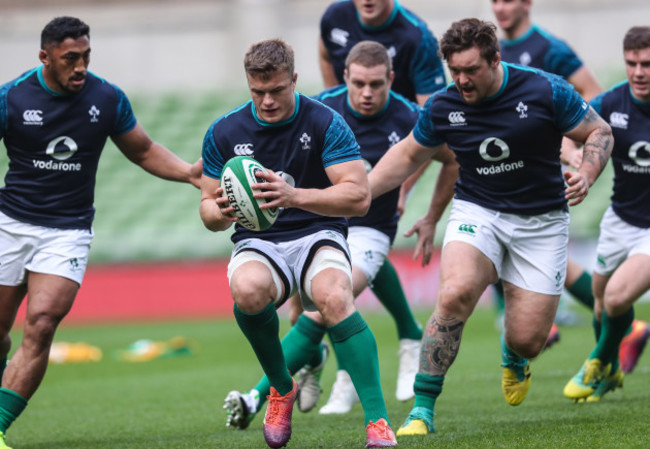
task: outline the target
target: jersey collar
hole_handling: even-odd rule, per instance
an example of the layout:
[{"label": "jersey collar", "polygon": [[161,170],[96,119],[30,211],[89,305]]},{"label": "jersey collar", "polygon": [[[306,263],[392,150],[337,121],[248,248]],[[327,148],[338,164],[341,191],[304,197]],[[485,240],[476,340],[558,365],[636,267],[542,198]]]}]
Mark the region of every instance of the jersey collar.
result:
[{"label": "jersey collar", "polygon": [[394,0],[394,7],[392,13],[386,21],[380,25],[376,26],[369,26],[364,24],[361,19],[358,11],[355,10],[357,17],[357,19],[362,29],[369,31],[380,31],[385,29],[389,27],[393,22],[398,13],[401,9],[401,5],[399,4],[398,0]]},{"label": "jersey collar", "polygon": [[44,77],[42,73],[44,68],[45,67],[41,64],[37,69],[37,77],[40,84],[43,89],[47,92],[53,96],[60,97],[64,97],[69,95],[66,94],[57,92],[51,89],[46,83],[44,79]]}]

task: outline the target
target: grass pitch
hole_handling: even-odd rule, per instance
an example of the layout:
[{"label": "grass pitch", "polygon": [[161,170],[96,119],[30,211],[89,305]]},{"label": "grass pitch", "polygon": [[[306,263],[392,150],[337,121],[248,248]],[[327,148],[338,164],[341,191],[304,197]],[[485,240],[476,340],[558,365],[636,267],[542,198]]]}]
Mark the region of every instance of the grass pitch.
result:
[{"label": "grass pitch", "polygon": [[[105,357],[97,363],[51,365],[42,385],[19,420],[9,430],[7,443],[16,449],[266,448],[261,429],[263,416],[258,415],[246,431],[225,428],[224,396],[232,389],[246,390],[255,385],[261,373],[251,349],[232,319],[194,322],[127,324],[84,327],[62,327],[56,341],[85,342],[101,347]],[[648,349],[633,373],[625,377],[625,386],[596,404],[575,404],[561,396],[563,386],[579,368],[593,346],[593,337],[587,314],[581,327],[562,327],[561,341],[532,364],[532,386],[524,403],[517,407],[509,407],[503,399],[500,387],[499,335],[494,328],[494,311],[490,308],[479,308],[467,324],[459,356],[447,376],[443,392],[436,405],[437,433],[426,437],[402,437],[397,440],[402,448],[650,448],[650,357]],[[287,448],[362,448],[365,440],[362,408],[357,404],[350,414],[341,416],[319,416],[316,410],[306,414],[294,411],[293,436]],[[377,313],[364,313],[378,341],[383,386],[392,425],[396,430],[409,412],[412,402],[400,403],[394,397],[397,369],[397,341],[394,325],[388,316]],[[167,340],[178,335],[191,338],[201,349],[193,355],[138,363],[128,363],[117,360],[113,354],[139,339]],[[323,378],[324,393],[319,405],[325,402],[335,376],[336,367],[333,358],[327,364]],[[637,318],[650,320],[650,303],[637,305]],[[421,323],[427,322],[429,310],[417,313]],[[289,324],[283,319],[282,332],[286,332]],[[17,333],[13,335],[16,346],[21,334]]]}]

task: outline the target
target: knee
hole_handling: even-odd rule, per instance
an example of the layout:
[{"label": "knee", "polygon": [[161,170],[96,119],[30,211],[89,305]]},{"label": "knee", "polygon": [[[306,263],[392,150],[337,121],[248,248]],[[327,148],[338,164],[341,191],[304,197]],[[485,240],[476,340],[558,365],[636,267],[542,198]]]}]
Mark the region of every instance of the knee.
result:
[{"label": "knee", "polygon": [[506,334],[505,339],[506,344],[510,350],[511,350],[521,357],[531,359],[540,354],[544,347],[548,336],[541,333],[525,333],[521,332],[513,336]]},{"label": "knee", "polygon": [[230,286],[232,296],[238,307],[245,313],[254,313],[258,312],[268,305],[271,300],[275,297],[271,291],[271,286],[266,283],[261,282],[258,279],[252,278],[243,281],[239,278],[231,281]]},{"label": "knee", "polygon": [[471,314],[473,301],[472,299],[471,290],[465,286],[449,283],[443,283],[440,287],[436,308],[441,315],[449,317],[456,317],[464,321]]},{"label": "knee", "polygon": [[604,308],[607,312],[609,316],[618,316],[626,312],[630,307],[636,298],[629,298],[626,294],[624,288],[619,288],[610,284],[605,288],[604,301]]},{"label": "knee", "polygon": [[324,285],[318,286],[312,284],[312,299],[318,310],[321,314],[326,324],[331,325],[338,323],[351,314],[354,310],[353,299],[351,290],[340,285],[335,284],[328,287]]},{"label": "knee", "polygon": [[24,336],[23,340],[36,344],[38,346],[47,346],[52,342],[57,328],[63,317],[44,312],[31,314],[26,317],[25,323]]}]

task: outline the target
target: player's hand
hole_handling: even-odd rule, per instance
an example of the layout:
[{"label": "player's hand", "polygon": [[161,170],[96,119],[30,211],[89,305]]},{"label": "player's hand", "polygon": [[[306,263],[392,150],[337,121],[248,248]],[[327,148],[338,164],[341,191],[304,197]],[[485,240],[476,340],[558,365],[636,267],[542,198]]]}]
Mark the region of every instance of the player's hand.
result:
[{"label": "player's hand", "polygon": [[404,237],[409,237],[416,233],[418,234],[418,241],[416,245],[413,257],[413,260],[417,260],[420,255],[422,255],[422,265],[423,267],[429,264],[434,248],[433,241],[435,233],[436,222],[435,222],[426,216],[417,220],[413,227],[404,233]]},{"label": "player's hand", "polygon": [[285,208],[294,207],[296,203],[295,199],[297,194],[296,189],[290,185],[280,176],[271,170],[266,173],[261,172],[256,173],[256,177],[261,178],[267,181],[259,183],[251,184],[250,188],[255,191],[253,197],[259,199],[266,199],[266,203],[260,205],[260,209],[267,209],[277,207]]},{"label": "player's hand", "polygon": [[221,217],[224,221],[237,222],[237,217],[233,214],[234,210],[230,204],[227,196],[223,196],[223,187],[219,187],[216,192],[216,204],[220,211]]},{"label": "player's hand", "polygon": [[564,177],[568,186],[565,190],[565,197],[569,202],[569,206],[574,206],[580,204],[586,197],[589,191],[589,183],[584,175],[580,172],[568,171],[564,171]]}]

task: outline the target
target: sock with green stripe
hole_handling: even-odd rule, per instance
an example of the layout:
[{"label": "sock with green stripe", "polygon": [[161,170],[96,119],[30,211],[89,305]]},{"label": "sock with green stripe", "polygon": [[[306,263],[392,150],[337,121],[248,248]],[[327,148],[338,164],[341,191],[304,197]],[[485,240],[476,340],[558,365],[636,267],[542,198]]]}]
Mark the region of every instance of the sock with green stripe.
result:
[{"label": "sock with green stripe", "polygon": [[293,389],[293,380],[287,368],[279,336],[279,322],[275,305],[271,302],[258,313],[248,314],[244,312],[235,304],[234,309],[234,315],[240,328],[250,343],[264,372],[269,379],[270,383],[281,395],[285,395]]},{"label": "sock with green stripe", "polygon": [[627,312],[615,317],[610,317],[604,310],[601,316],[601,334],[596,346],[590,355],[588,359],[599,359],[603,364],[612,363],[618,356],[618,352],[621,341],[628,330],[634,318],[634,309],[630,308]]},{"label": "sock with green stripe", "polygon": [[594,298],[592,288],[592,276],[588,273],[585,270],[580,277],[571,285],[565,288],[582,304],[586,306],[589,310],[593,310],[594,304]]},{"label": "sock with green stripe", "polygon": [[397,327],[398,339],[404,339],[421,340],[423,332],[421,325],[416,321],[406,297],[397,273],[390,261],[386,258],[382,266],[375,277],[371,289],[378,299],[393,318]]},{"label": "sock with green stripe", "polygon": [[342,368],[348,372],[354,385],[364,410],[364,416],[366,426],[371,419],[374,423],[383,418],[389,421],[381,386],[376,341],[373,334],[367,324],[358,311],[357,311],[339,323],[328,328],[328,332],[333,343],[335,351],[340,357]]},{"label": "sock with green stripe", "polygon": [[[320,344],[326,331],[326,327],[321,325],[304,315],[300,315],[296,323],[289,331],[282,340],[282,348],[289,373],[294,374],[306,364],[318,359],[316,366],[322,361],[322,352],[320,348]],[[257,407],[258,411],[266,401],[266,397],[270,391],[270,384],[267,376],[263,376],[254,388],[259,394],[259,402]]]},{"label": "sock with green stripe", "polygon": [[27,405],[27,400],[17,393],[5,388],[0,388],[0,431],[4,434],[6,434],[7,430],[10,426],[18,417],[20,415]]},{"label": "sock with green stripe", "polygon": [[420,419],[427,425],[429,432],[435,432],[436,430],[433,420],[435,403],[442,390],[444,380],[444,376],[432,376],[418,372],[415,379],[414,386],[415,398],[414,405],[407,419],[407,423],[415,419]]}]

